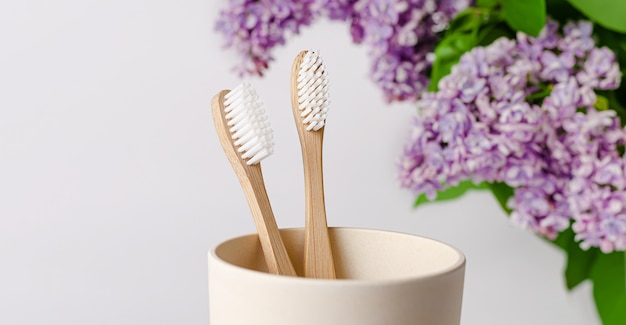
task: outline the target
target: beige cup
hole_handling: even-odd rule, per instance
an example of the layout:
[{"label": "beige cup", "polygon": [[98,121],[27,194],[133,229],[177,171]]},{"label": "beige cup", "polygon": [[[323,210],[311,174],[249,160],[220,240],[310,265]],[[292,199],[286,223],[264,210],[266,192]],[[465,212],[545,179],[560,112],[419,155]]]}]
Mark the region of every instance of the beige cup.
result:
[{"label": "beige cup", "polygon": [[[465,267],[465,257],[460,251],[448,245],[431,239],[407,234],[385,231],[349,228],[330,228],[330,235],[338,280],[325,280],[273,275],[268,273],[258,239],[255,234],[231,239],[217,246],[209,255],[209,300],[211,325],[409,325],[458,325],[460,321]],[[281,233],[297,272],[302,275],[303,229],[284,229]]]}]

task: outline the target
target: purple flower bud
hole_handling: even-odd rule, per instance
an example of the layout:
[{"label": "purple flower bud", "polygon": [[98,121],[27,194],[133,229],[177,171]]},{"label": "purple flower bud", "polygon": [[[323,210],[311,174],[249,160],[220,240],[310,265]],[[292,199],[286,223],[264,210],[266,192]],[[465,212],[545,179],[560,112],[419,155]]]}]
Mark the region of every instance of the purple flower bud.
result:
[{"label": "purple flower bud", "polygon": [[574,67],[575,61],[573,54],[566,52],[559,54],[558,55],[551,51],[544,51],[540,58],[543,68],[541,73],[541,77],[546,80],[552,80],[558,82],[562,82],[566,80],[570,75],[572,68]]}]

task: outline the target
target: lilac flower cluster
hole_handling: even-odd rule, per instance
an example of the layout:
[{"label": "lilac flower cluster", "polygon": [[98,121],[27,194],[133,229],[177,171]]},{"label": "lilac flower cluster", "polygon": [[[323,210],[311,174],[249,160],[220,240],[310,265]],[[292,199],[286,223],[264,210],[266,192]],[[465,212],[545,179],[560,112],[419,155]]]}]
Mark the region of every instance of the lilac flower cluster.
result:
[{"label": "lilac flower cluster", "polygon": [[618,88],[621,77],[613,52],[606,48],[597,48],[591,34],[593,25],[589,22],[567,23],[561,31],[557,23],[549,21],[539,37],[533,38],[521,33],[514,39],[501,38],[488,46],[475,48],[463,56],[450,74],[440,81],[437,92],[425,94],[418,102],[421,114],[416,118],[399,164],[401,185],[418,193],[426,193],[432,200],[437,191],[468,179],[477,182],[502,182],[514,188],[515,194],[507,203],[513,210],[511,221],[549,238],[555,238],[557,234],[571,226],[582,248],[599,247],[605,252],[626,249],[626,165],[623,151],[626,143],[626,130],[621,127],[614,111],[594,108],[598,98],[595,91]]},{"label": "lilac flower cluster", "polygon": [[327,17],[333,20],[349,21],[353,42],[367,45],[371,61],[371,72],[373,80],[383,91],[387,101],[402,100],[414,100],[426,87],[429,81],[428,77],[432,63],[432,53],[439,38],[438,33],[445,29],[452,18],[460,11],[469,6],[471,0],[310,0],[303,1],[286,0],[231,0],[228,9],[222,12],[216,28],[225,36],[226,46],[235,48],[244,60],[239,67],[243,73],[262,74],[272,59],[271,51],[277,44],[283,44],[289,32],[298,34],[300,27],[311,24],[318,17]]},{"label": "lilac flower cluster", "polygon": [[348,20],[351,25],[350,30],[354,43],[367,45],[372,62],[371,71],[373,80],[383,91],[387,101],[402,100],[414,100],[426,87],[429,81],[429,72],[432,65],[432,53],[439,39],[438,33],[446,29],[451,19],[460,11],[469,6],[470,0],[411,0],[407,1],[385,0],[327,0],[322,4],[331,19]]},{"label": "lilac flower cluster", "polygon": [[302,26],[310,25],[318,15],[315,6],[316,0],[231,0],[227,9],[222,11],[216,25],[217,31],[223,34],[225,41],[225,46],[234,48],[240,55],[241,62],[235,67],[240,74],[251,74],[262,75],[272,59],[271,50],[278,45],[284,44],[289,34],[298,34]]}]

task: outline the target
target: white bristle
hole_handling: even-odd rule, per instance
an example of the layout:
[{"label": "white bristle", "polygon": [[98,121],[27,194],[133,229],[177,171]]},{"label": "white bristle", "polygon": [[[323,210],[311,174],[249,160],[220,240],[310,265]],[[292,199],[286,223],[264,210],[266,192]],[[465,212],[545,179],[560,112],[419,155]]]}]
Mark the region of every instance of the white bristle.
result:
[{"label": "white bristle", "polygon": [[229,130],[239,153],[249,166],[257,163],[273,153],[273,132],[271,128],[262,103],[253,87],[248,83],[243,83],[225,95],[224,106],[225,116]]},{"label": "white bristle", "polygon": [[298,108],[301,112],[302,121],[306,126],[307,131],[316,131],[322,128],[325,124],[328,108],[329,99],[328,96],[328,81],[326,69],[322,59],[316,52],[308,51],[301,60],[297,79],[298,87]]}]

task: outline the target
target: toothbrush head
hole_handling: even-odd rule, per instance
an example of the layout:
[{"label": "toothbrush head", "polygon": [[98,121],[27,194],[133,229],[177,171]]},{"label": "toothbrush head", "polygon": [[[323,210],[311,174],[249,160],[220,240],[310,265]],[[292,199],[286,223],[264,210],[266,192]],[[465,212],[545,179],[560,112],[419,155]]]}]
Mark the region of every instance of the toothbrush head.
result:
[{"label": "toothbrush head", "polygon": [[328,90],[328,81],[326,68],[324,62],[317,52],[311,51],[307,51],[301,57],[298,70],[297,81],[297,92],[298,108],[302,122],[306,127],[306,131],[316,131],[324,127],[327,115],[329,101]]},{"label": "toothbrush head", "polygon": [[253,165],[258,163],[265,158],[271,155],[274,151],[273,132],[270,126],[263,104],[255,90],[248,82],[241,84],[223,96],[224,116],[227,127],[237,152],[247,165]]}]

